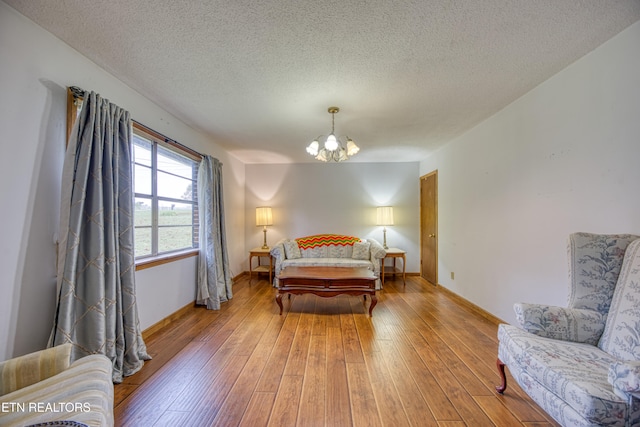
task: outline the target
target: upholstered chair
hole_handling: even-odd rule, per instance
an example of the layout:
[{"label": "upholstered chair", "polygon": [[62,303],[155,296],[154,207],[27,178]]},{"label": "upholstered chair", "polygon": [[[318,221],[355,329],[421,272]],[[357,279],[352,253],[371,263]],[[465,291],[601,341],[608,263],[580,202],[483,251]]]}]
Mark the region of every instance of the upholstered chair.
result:
[{"label": "upholstered chair", "polygon": [[0,426],[7,427],[42,426],[70,426],[109,427],[114,425],[113,405],[114,393],[112,378],[112,362],[106,356],[99,354],[90,355],[79,359],[72,363],[70,359],[72,343],[64,344],[0,362]]},{"label": "upholstered chair", "polygon": [[497,366],[503,382],[495,389],[502,394],[506,389],[505,365],[525,392],[545,411],[564,427],[611,426],[640,426],[640,235],[601,235],[585,233],[575,233],[570,236],[568,248],[570,290],[567,307],[519,303],[514,305],[519,326],[501,324],[498,329],[499,344]]}]

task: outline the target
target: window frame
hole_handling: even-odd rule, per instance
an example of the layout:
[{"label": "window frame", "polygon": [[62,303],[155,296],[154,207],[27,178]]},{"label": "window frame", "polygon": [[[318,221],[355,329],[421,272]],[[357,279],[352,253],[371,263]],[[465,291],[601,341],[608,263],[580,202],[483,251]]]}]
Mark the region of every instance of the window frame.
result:
[{"label": "window frame", "polygon": [[[201,156],[193,154],[191,150],[186,150],[173,141],[133,120],[133,133],[142,139],[152,143],[151,152],[151,164],[150,168],[152,185],[151,194],[134,193],[134,198],[150,199],[152,208],[152,218],[151,225],[152,241],[151,254],[142,256],[136,257],[136,264],[147,264],[147,260],[152,261],[170,258],[174,255],[180,256],[181,254],[199,250],[197,246],[198,240],[198,225],[197,176],[197,168],[192,171],[192,200],[180,200],[170,197],[160,195],[157,184],[159,172],[170,174],[169,172],[160,170],[157,164],[160,148],[191,160],[195,169],[201,160]],[[159,229],[166,227],[159,224],[160,202],[172,202],[190,204],[192,208],[192,240],[196,246],[194,247],[159,252]],[[135,159],[132,155],[132,168],[137,165],[145,167],[149,166],[135,163]]]}]

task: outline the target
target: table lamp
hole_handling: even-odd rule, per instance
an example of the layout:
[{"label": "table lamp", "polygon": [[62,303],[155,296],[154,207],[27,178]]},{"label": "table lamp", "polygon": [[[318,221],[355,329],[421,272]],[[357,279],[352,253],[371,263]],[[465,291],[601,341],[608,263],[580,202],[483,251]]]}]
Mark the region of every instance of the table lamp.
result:
[{"label": "table lamp", "polygon": [[386,226],[390,225],[394,225],[393,212],[393,206],[382,206],[377,208],[377,218],[376,225],[382,225],[383,227],[384,242],[383,245],[384,249],[388,249],[386,241]]},{"label": "table lamp", "polygon": [[256,226],[263,226],[264,239],[262,249],[269,249],[269,246],[267,244],[267,236],[266,238],[267,230],[267,226],[273,225],[272,211],[271,207],[265,206],[261,207],[256,207]]}]

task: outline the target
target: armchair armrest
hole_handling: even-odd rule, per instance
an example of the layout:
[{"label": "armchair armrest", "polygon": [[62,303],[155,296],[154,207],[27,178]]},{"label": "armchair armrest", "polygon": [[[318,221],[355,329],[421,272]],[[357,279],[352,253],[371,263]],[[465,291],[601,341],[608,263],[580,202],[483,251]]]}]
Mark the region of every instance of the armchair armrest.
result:
[{"label": "armchair armrest", "polygon": [[606,318],[601,313],[586,309],[576,309],[544,305],[520,303],[515,303],[514,308],[516,318],[521,328],[533,334],[544,337],[565,341],[571,341],[596,345],[603,332]]},{"label": "armchair armrest", "polygon": [[282,239],[277,242],[273,246],[270,251],[270,255],[275,258],[274,272],[274,276],[277,278],[282,269],[282,262],[286,259],[286,255],[284,247],[284,241],[287,239]]},{"label": "armchair armrest", "polygon": [[0,363],[0,396],[10,393],[14,391],[31,385],[53,376],[67,369],[70,365],[70,356],[72,348],[71,342],[61,345],[32,353],[14,358]]},{"label": "armchair armrest", "polygon": [[381,264],[380,260],[386,256],[386,252],[381,244],[374,239],[366,239],[370,244],[370,260],[374,268],[374,272],[376,276],[380,275]]},{"label": "armchair armrest", "polygon": [[613,391],[620,397],[626,400],[631,398],[640,399],[640,361],[628,361],[624,362],[616,362],[611,364],[608,373],[608,381],[613,387]]},{"label": "armchair armrest", "polygon": [[371,260],[373,261],[376,259],[380,260],[386,256],[386,252],[381,244],[374,239],[369,239],[366,240],[371,243],[370,244],[370,248]]},{"label": "armchair armrest", "polygon": [[272,256],[278,260],[283,261],[281,260],[285,259],[284,240],[279,240],[281,241],[276,242],[270,251],[271,256]]}]

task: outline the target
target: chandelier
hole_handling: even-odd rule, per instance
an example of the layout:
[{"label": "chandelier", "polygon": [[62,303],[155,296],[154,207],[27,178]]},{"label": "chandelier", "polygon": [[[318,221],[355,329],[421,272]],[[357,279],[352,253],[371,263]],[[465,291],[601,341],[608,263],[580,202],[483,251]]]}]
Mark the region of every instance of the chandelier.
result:
[{"label": "chandelier", "polygon": [[344,161],[349,159],[349,157],[355,155],[361,149],[346,135],[346,143],[343,143],[340,139],[335,136],[334,128],[335,122],[334,117],[339,111],[339,107],[329,107],[328,111],[332,116],[332,131],[326,138],[321,148],[319,140],[325,136],[320,136],[313,141],[311,143],[305,150],[317,160],[326,162],[330,161],[339,162]]}]

